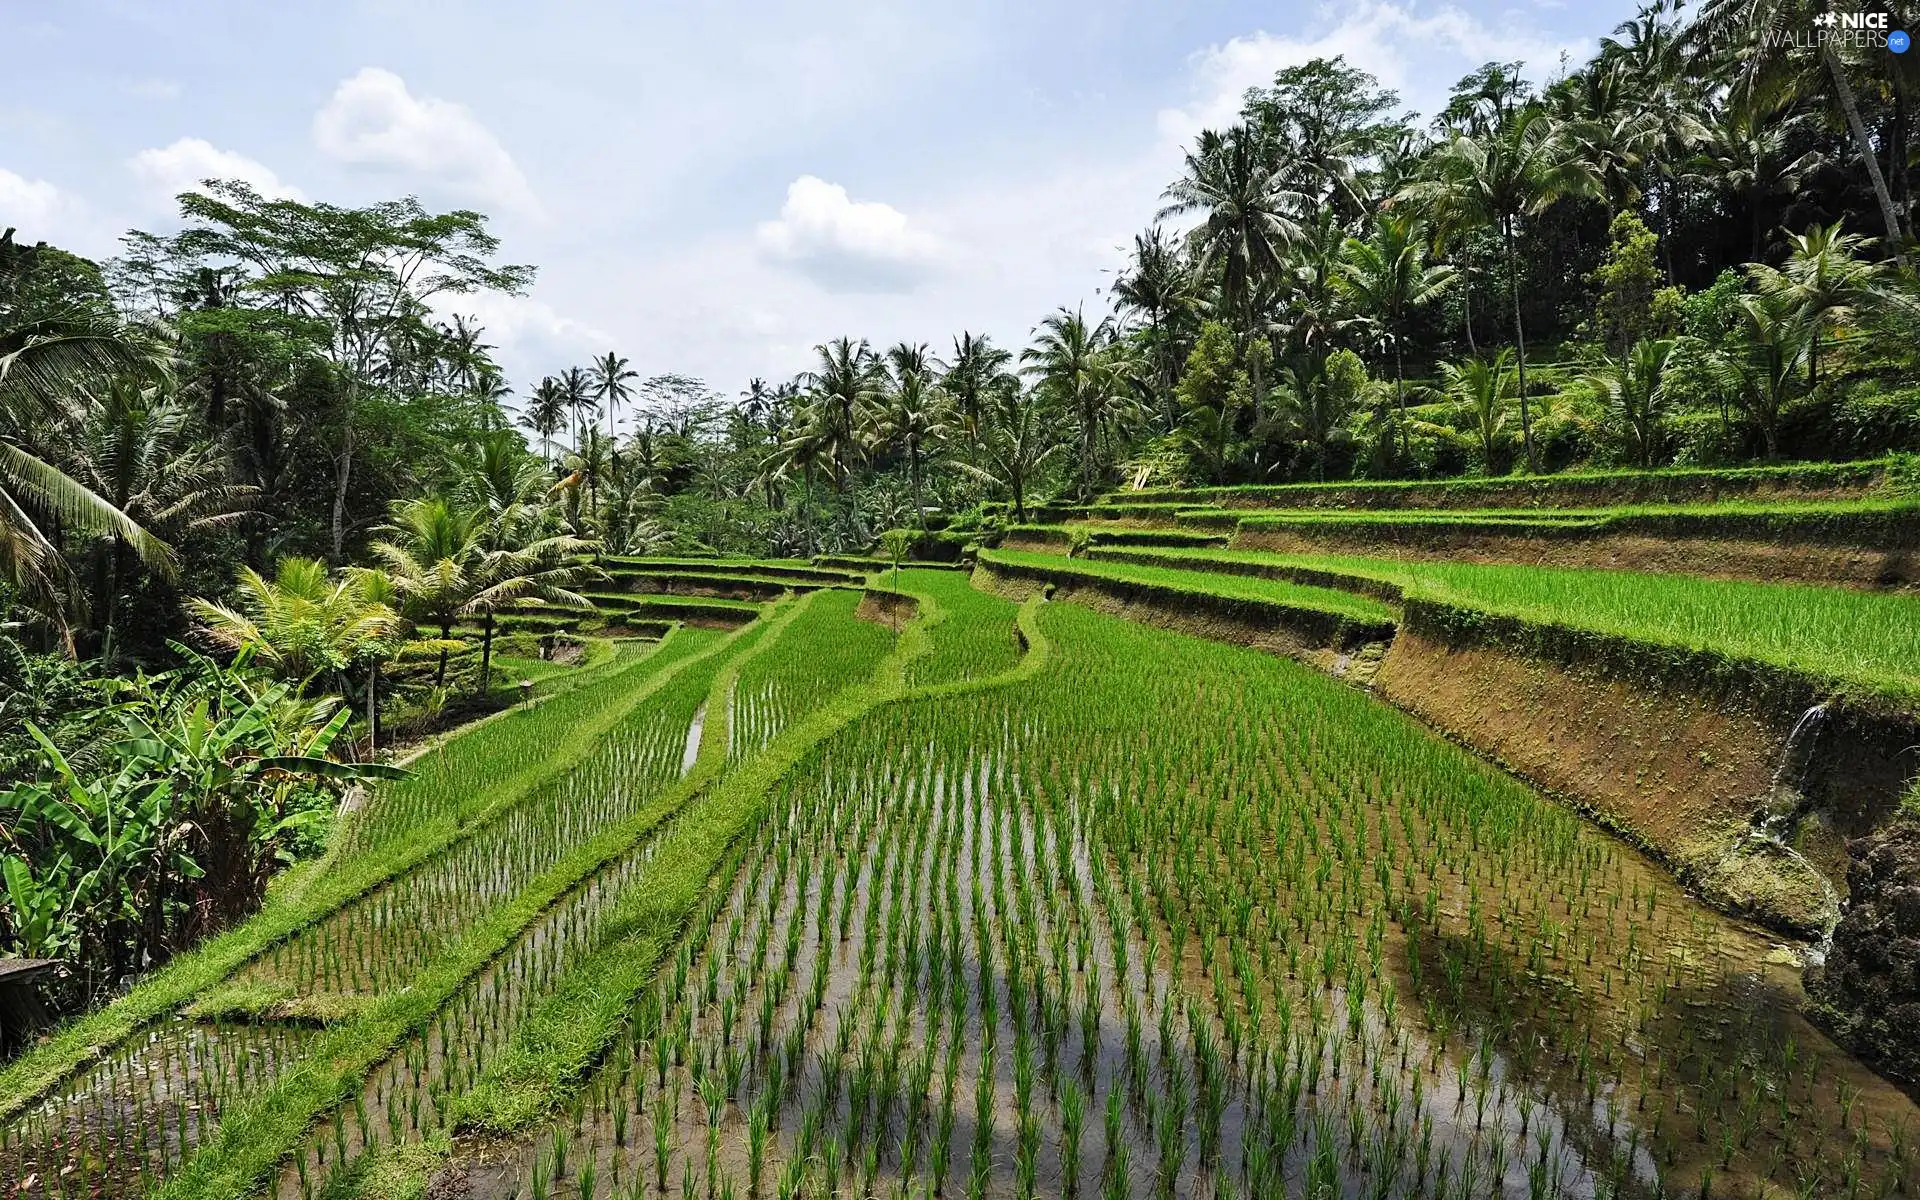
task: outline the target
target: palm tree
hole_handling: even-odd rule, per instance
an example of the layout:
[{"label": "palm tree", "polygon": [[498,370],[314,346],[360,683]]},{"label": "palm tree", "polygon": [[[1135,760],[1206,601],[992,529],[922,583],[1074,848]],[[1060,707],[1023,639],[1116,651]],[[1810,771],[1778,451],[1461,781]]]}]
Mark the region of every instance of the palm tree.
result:
[{"label": "palm tree", "polygon": [[1539,469],[1533,441],[1526,378],[1526,347],[1521,305],[1517,243],[1521,220],[1539,214],[1566,196],[1598,196],[1601,184],[1592,165],[1566,149],[1544,107],[1528,103],[1482,137],[1459,135],[1434,154],[1431,177],[1411,183],[1400,195],[1429,207],[1443,224],[1469,223],[1498,228],[1501,237],[1511,296],[1516,348],[1517,381],[1527,468],[1532,473]]},{"label": "palm tree", "polygon": [[594,409],[594,385],[587,371],[579,367],[568,367],[559,378],[559,387],[564,397],[566,409],[571,413],[574,450],[578,452],[583,429],[587,421],[583,417],[583,410]]},{"label": "palm tree", "polygon": [[1871,243],[1859,235],[1844,232],[1841,221],[1826,226],[1814,225],[1804,234],[1788,235],[1789,254],[1783,268],[1777,269],[1759,263],[1749,264],[1749,274],[1758,292],[1781,297],[1797,309],[1808,324],[1808,387],[1818,384],[1821,343],[1827,329],[1847,325],[1880,298],[1881,285],[1887,273],[1885,265],[1864,260],[1859,253]]},{"label": "palm tree", "polygon": [[830,466],[836,492],[845,491],[850,465],[861,457],[863,449],[858,435],[870,412],[883,398],[887,385],[886,371],[864,338],[856,344],[844,336],[816,347],[818,368],[808,375],[810,420],[825,462]]},{"label": "palm tree", "polygon": [[1764,215],[1770,198],[1792,191],[1799,181],[1826,164],[1827,158],[1817,145],[1795,156],[1788,157],[1803,141],[1803,136],[1814,115],[1809,112],[1781,114],[1746,98],[1728,104],[1718,124],[1711,129],[1701,153],[1701,167],[1729,194],[1746,197],[1749,218],[1749,260],[1759,261],[1765,247]]},{"label": "palm tree", "polygon": [[1457,273],[1451,266],[1427,264],[1425,246],[1414,218],[1404,213],[1382,213],[1370,239],[1347,238],[1342,250],[1337,285],[1357,303],[1393,353],[1396,408],[1401,429],[1403,456],[1407,450],[1403,350],[1411,314],[1436,299],[1455,280]]},{"label": "palm tree", "polygon": [[589,516],[598,519],[600,486],[613,471],[616,458],[611,439],[594,425],[585,430],[580,449],[565,460],[569,475],[559,486],[564,487],[586,486]]},{"label": "palm tree", "polygon": [[1155,219],[1199,213],[1202,218],[1187,236],[1199,273],[1220,272],[1227,314],[1244,334],[1254,323],[1248,304],[1258,276],[1277,269],[1287,246],[1300,239],[1301,228],[1294,214],[1305,209],[1306,197],[1280,186],[1276,168],[1257,132],[1242,124],[1220,134],[1210,130],[1201,134],[1197,149],[1186,154],[1183,176],[1164,191],[1167,202]]},{"label": "palm tree", "polygon": [[955,463],[962,471],[993,487],[1005,489],[1011,499],[1015,522],[1026,522],[1025,499],[1030,486],[1049,461],[1067,445],[1053,435],[1053,426],[1045,405],[1037,394],[1023,391],[1014,377],[1002,375],[986,405],[980,449],[986,464]]},{"label": "palm tree", "polygon": [[1644,467],[1653,467],[1659,451],[1661,425],[1670,406],[1666,371],[1674,355],[1676,340],[1648,338],[1636,343],[1623,359],[1604,358],[1588,378],[1588,384],[1603,401],[1634,447],[1636,463]]},{"label": "palm tree", "polygon": [[1101,353],[1112,333],[1107,320],[1089,327],[1082,311],[1061,309],[1040,323],[1034,343],[1020,353],[1023,368],[1049,400],[1071,413],[1078,429],[1080,446],[1079,497],[1085,503],[1093,496],[1097,474],[1098,438],[1111,414],[1114,397],[1110,375],[1102,372]]},{"label": "palm tree", "polygon": [[880,406],[873,414],[873,437],[876,447],[885,447],[903,455],[907,463],[916,524],[925,528],[925,508],[922,495],[924,468],[946,435],[947,398],[941,388],[929,381],[923,369],[902,371],[895,386],[888,391]]},{"label": "palm tree", "polygon": [[431,496],[397,503],[372,552],[386,570],[410,620],[437,628],[441,638],[434,686],[443,687],[453,626],[464,617],[483,616],[482,691],[490,684],[491,649],[497,613],[504,608],[528,604],[590,610],[591,602],[571,589],[606,576],[581,558],[595,549],[595,543],[564,535],[536,539],[495,549],[487,548],[489,525],[481,509],[461,507],[444,498]]},{"label": "palm tree", "polygon": [[[1840,55],[1836,38],[1820,38],[1817,63],[1786,51],[1762,50],[1756,45],[1764,35],[1796,33],[1812,27],[1812,17],[1822,9],[1803,0],[1704,0],[1690,33],[1705,55],[1719,55],[1732,38],[1741,38],[1749,47],[1737,60],[1736,95],[1776,95],[1836,103],[1870,183],[1885,228],[1884,245],[1895,262],[1901,263],[1905,234],[1872,138],[1863,119],[1853,86],[1851,68]],[[1887,69],[1876,62],[1876,72]]]},{"label": "palm tree", "polygon": [[1507,405],[1514,394],[1514,375],[1511,348],[1501,347],[1490,362],[1475,355],[1457,363],[1441,364],[1442,387],[1447,397],[1467,410],[1481,444],[1484,474],[1493,475],[1497,440],[1505,425]]},{"label": "palm tree", "polygon": [[1010,351],[993,346],[987,336],[963,332],[954,342],[954,355],[942,378],[941,386],[951,400],[955,417],[977,448],[981,437],[984,418],[997,380],[1004,376],[1013,357]]},{"label": "palm tree", "polygon": [[1131,267],[1116,279],[1112,293],[1120,307],[1146,314],[1155,388],[1161,396],[1168,430],[1172,428],[1179,418],[1173,389],[1178,360],[1171,330],[1172,319],[1191,302],[1191,279],[1181,255],[1160,226],[1155,226],[1144,233],[1135,235]]},{"label": "palm tree", "polygon": [[64,298],[50,305],[35,284],[37,263],[46,248],[17,246],[10,228],[0,232],[0,579],[30,599],[65,638],[66,622],[62,606],[70,575],[54,534],[118,537],[148,568],[169,576],[176,566],[173,550],[106,499],[35,452],[28,440],[30,428],[70,420],[80,391],[122,375],[145,380],[166,380],[168,367],[162,351],[133,337],[104,311]]},{"label": "palm tree", "polygon": [[553,456],[553,437],[566,423],[568,402],[566,394],[558,380],[550,376],[541,380],[531,396],[526,414],[522,417],[522,425],[541,436],[543,456],[550,460]]},{"label": "palm tree", "polygon": [[810,558],[817,548],[810,512],[813,477],[819,467],[830,460],[829,437],[819,419],[820,411],[809,405],[800,419],[790,426],[779,446],[762,465],[762,481],[770,481],[773,477],[798,475],[801,481],[800,520],[805,554]]},{"label": "palm tree", "polygon": [[364,588],[350,576],[330,577],[327,567],[316,559],[288,556],[280,559],[270,580],[247,566],[239,569],[233,605],[195,597],[188,605],[204,625],[204,636],[215,645],[230,652],[249,651],[252,660],[303,692],[323,678],[339,685],[348,667],[363,656],[370,644],[390,642],[401,630],[400,616],[387,603],[369,602]]},{"label": "palm tree", "polygon": [[1688,346],[1724,395],[1732,396],[1760,430],[1769,461],[1778,457],[1778,418],[1787,404],[1802,393],[1801,370],[1809,355],[1814,338],[1813,320],[1793,298],[1778,291],[1740,296],[1738,303],[1740,345],[1728,351],[1716,351],[1690,342]]},{"label": "palm tree", "polygon": [[632,395],[631,381],[639,379],[638,373],[630,369],[629,361],[611,350],[594,360],[590,373],[594,393],[599,403],[606,408],[609,420],[607,432],[609,437],[617,437],[617,410],[620,404],[630,402]]},{"label": "palm tree", "polygon": [[[188,411],[156,386],[143,386],[139,380],[120,376],[90,398],[82,423],[68,441],[73,477],[153,535],[177,543],[188,535],[232,527],[249,515],[257,489],[232,483],[218,445],[194,439]],[[92,588],[97,629],[101,632],[100,657],[112,658],[121,592],[131,566],[129,545],[119,534],[110,531],[96,541]]]},{"label": "palm tree", "polygon": [[546,468],[529,454],[523,442],[509,430],[490,431],[468,443],[450,462],[454,474],[453,493],[462,503],[483,510],[488,527],[487,540],[488,549],[499,549],[512,542],[538,517],[541,499],[552,483]]},{"label": "palm tree", "polygon": [[1362,360],[1350,350],[1335,350],[1309,370],[1284,369],[1276,391],[1279,410],[1291,427],[1314,450],[1316,478],[1324,481],[1326,465],[1334,442],[1345,434],[1348,419],[1383,389],[1383,385],[1369,378]]}]

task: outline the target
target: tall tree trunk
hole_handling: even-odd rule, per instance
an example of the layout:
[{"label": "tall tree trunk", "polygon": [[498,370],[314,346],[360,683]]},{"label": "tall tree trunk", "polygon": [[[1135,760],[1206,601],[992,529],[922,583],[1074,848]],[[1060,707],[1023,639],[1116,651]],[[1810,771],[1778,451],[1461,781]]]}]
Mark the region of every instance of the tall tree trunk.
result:
[{"label": "tall tree trunk", "polygon": [[485,695],[490,685],[491,659],[491,650],[495,627],[495,614],[490,608],[485,615],[483,629],[483,647],[480,684],[480,694]]},{"label": "tall tree trunk", "polygon": [[1856,99],[1844,67],[1829,41],[1823,44],[1824,60],[1859,153],[1867,169],[1886,232],[1887,247],[1896,264],[1904,264],[1902,228],[1877,157],[1859,111]]},{"label": "tall tree trunk", "polygon": [[[445,645],[440,648],[435,679],[435,688],[443,688],[448,660],[448,651]],[[451,622],[441,622],[440,627],[441,637],[443,642],[450,640]]]},{"label": "tall tree trunk", "polygon": [[1401,442],[1401,451],[1403,462],[1410,459],[1410,448],[1407,427],[1407,415],[1404,392],[1403,352],[1400,339],[1397,335],[1394,340],[1396,399]]},{"label": "tall tree trunk", "polygon": [[344,540],[346,503],[350,485],[354,447],[354,438],[350,414],[343,436],[342,446],[335,459],[336,469],[335,491],[331,515],[331,559],[333,565],[338,566],[344,564]]},{"label": "tall tree trunk", "polygon": [[370,757],[379,749],[380,726],[378,700],[379,662],[374,660],[369,663],[369,677],[367,687],[367,708],[369,733]]},{"label": "tall tree trunk", "polygon": [[1518,267],[1512,218],[1502,221],[1513,313],[1516,343],[1517,381],[1526,461],[1528,474],[1538,474],[1538,468],[1531,428],[1530,405],[1526,381],[1526,356],[1518,275]]}]

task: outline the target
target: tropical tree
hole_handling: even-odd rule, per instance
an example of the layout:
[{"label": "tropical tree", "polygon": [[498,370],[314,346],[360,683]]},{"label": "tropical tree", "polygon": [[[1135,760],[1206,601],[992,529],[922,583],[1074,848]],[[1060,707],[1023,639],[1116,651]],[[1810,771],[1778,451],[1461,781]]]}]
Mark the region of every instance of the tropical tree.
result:
[{"label": "tropical tree", "polygon": [[925,528],[924,473],[929,459],[937,455],[946,436],[948,400],[943,390],[930,380],[926,370],[897,370],[895,385],[887,391],[872,415],[872,439],[875,446],[900,454],[906,461],[916,526]]},{"label": "tropical tree", "polygon": [[1569,151],[1556,134],[1546,108],[1528,103],[1479,136],[1458,135],[1438,150],[1430,161],[1430,175],[1407,186],[1401,196],[1426,206],[1443,225],[1468,223],[1497,228],[1503,249],[1513,314],[1518,392],[1527,467],[1530,472],[1538,471],[1527,392],[1525,331],[1520,300],[1519,236],[1523,220],[1543,212],[1565,196],[1599,196],[1601,183],[1592,164]]},{"label": "tropical tree", "polygon": [[1040,323],[1033,344],[1021,352],[1022,370],[1029,375],[1046,398],[1072,416],[1079,434],[1079,496],[1083,503],[1092,498],[1100,472],[1098,441],[1102,432],[1116,413],[1116,401],[1121,397],[1103,354],[1111,338],[1111,326],[1108,320],[1089,326],[1082,310],[1060,309]]},{"label": "tropical tree", "polygon": [[953,340],[954,354],[942,377],[941,386],[952,402],[953,417],[971,442],[978,446],[987,412],[998,387],[1013,359],[1012,352],[992,345],[988,336],[964,332]]},{"label": "tropical tree", "polygon": [[1494,474],[1498,440],[1505,427],[1508,406],[1516,392],[1511,348],[1501,347],[1490,360],[1476,356],[1454,363],[1442,363],[1441,370],[1443,392],[1448,398],[1465,409],[1480,443],[1483,474]]},{"label": "tropical tree", "polygon": [[1042,395],[1022,389],[1015,378],[1003,375],[991,391],[984,413],[983,432],[980,448],[983,463],[955,463],[964,473],[1006,493],[1012,503],[1014,520],[1024,523],[1027,519],[1026,496],[1049,462],[1067,446],[1053,434],[1052,417]]},{"label": "tropical tree", "polygon": [[550,376],[542,379],[531,395],[527,411],[522,418],[522,425],[540,436],[543,455],[550,460],[553,456],[553,436],[566,425],[568,400],[566,394],[559,381]]},{"label": "tropical tree", "polygon": [[845,490],[851,467],[865,455],[860,433],[871,410],[883,399],[888,383],[885,367],[863,338],[858,344],[844,337],[816,347],[818,365],[807,378],[809,415],[813,438],[818,440],[820,457],[829,468],[836,493]]},{"label": "tropical tree", "polygon": [[1113,296],[1121,308],[1143,314],[1147,320],[1148,357],[1152,367],[1154,390],[1163,402],[1166,429],[1172,429],[1179,419],[1174,394],[1174,384],[1178,366],[1178,350],[1173,331],[1174,319],[1192,303],[1192,280],[1180,251],[1162,227],[1156,226],[1136,236],[1129,268],[1114,281]]},{"label": "tropical tree", "polygon": [[1412,313],[1434,301],[1457,277],[1452,266],[1427,264],[1423,232],[1411,214],[1389,212],[1377,218],[1371,238],[1348,238],[1342,249],[1338,284],[1365,315],[1361,318],[1378,331],[1380,340],[1393,355],[1396,409],[1402,436],[1402,453],[1406,453],[1406,417],[1404,371],[1404,346]]},{"label": "tropical tree", "polygon": [[577,366],[567,368],[558,378],[559,387],[564,397],[565,405],[571,416],[573,447],[575,454],[579,451],[584,430],[591,421],[595,403],[596,386],[588,371]]},{"label": "tropical tree", "polygon": [[1818,384],[1821,346],[1827,331],[1851,324],[1883,297],[1882,284],[1888,273],[1886,265],[1862,259],[1860,252],[1870,244],[1867,238],[1844,232],[1841,222],[1813,226],[1805,233],[1788,235],[1788,258],[1781,269],[1754,262],[1748,272],[1757,292],[1776,297],[1793,307],[1807,324],[1808,386]]},{"label": "tropical tree", "polygon": [[86,391],[108,387],[115,378],[163,382],[167,373],[163,354],[118,323],[106,305],[88,303],[71,288],[47,286],[50,273],[74,269],[58,251],[16,245],[10,228],[0,232],[0,581],[35,602],[40,612],[64,637],[71,600],[68,569],[57,534],[116,538],[148,568],[170,575],[176,562],[173,550],[98,492],[52,464],[27,443],[32,429],[74,422]]},{"label": "tropical tree", "polygon": [[1588,386],[1602,399],[1611,417],[1626,436],[1637,464],[1648,468],[1656,465],[1661,443],[1661,428],[1672,406],[1668,388],[1668,367],[1674,355],[1677,340],[1668,338],[1648,338],[1636,343],[1624,359],[1604,358],[1588,376]]},{"label": "tropical tree", "polygon": [[1383,386],[1370,378],[1360,356],[1349,350],[1339,348],[1320,360],[1316,369],[1301,371],[1291,368],[1284,370],[1276,390],[1277,408],[1295,434],[1305,442],[1313,453],[1316,479],[1324,480],[1334,444],[1345,436],[1350,418],[1364,407]]},{"label": "tropical tree", "polygon": [[280,558],[271,579],[246,566],[239,569],[233,605],[195,597],[188,604],[204,625],[203,634],[210,643],[231,653],[247,653],[249,660],[306,694],[316,683],[325,682],[332,690],[345,693],[344,673],[375,645],[386,646],[404,632],[400,615],[388,604],[369,600],[364,585],[349,576],[332,577],[324,564],[311,558],[291,556]]},{"label": "tropical tree", "polygon": [[639,380],[639,374],[630,368],[629,360],[609,351],[594,360],[590,370],[591,381],[595,398],[608,414],[607,434],[609,438],[617,438],[617,413],[620,405],[631,401],[633,390],[629,382]]}]

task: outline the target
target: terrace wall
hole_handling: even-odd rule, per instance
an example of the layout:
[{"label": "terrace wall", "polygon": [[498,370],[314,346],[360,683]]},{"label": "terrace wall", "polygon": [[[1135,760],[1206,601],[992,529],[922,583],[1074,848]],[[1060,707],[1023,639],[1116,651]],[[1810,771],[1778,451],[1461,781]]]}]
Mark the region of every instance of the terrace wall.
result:
[{"label": "terrace wall", "polygon": [[[1716,902],[1775,928],[1802,935],[1824,934],[1847,885],[1847,839],[1865,834],[1894,812],[1906,782],[1920,767],[1920,722],[1886,704],[1828,697],[1803,680],[1698,653],[1673,652],[1553,626],[1527,625],[1417,599],[1413,601],[1375,682],[1383,697],[1551,792],[1571,800],[1669,863],[1678,875]],[[1810,708],[1823,702],[1826,715],[1799,744],[1788,774],[1799,775],[1804,797],[1775,789],[1793,730]],[[1755,815],[1771,810],[1789,818],[1788,850],[1756,834]]]},{"label": "terrace wall", "polygon": [[1374,528],[1293,526],[1243,527],[1232,543],[1235,549],[1258,549],[1290,554],[1335,553],[1399,557],[1420,561],[1510,563],[1579,568],[1613,568],[1718,578],[1876,587],[1905,587],[1920,584],[1920,551],[1909,545],[1878,546],[1814,539],[1742,539],[1723,536],[1654,536],[1626,533],[1548,535],[1544,533],[1504,534],[1486,530],[1375,523]]},{"label": "terrace wall", "polygon": [[1539,507],[1605,507],[1630,504],[1711,503],[1732,500],[1826,500],[1852,498],[1870,493],[1885,482],[1886,464],[1880,461],[1836,464],[1811,464],[1719,470],[1625,471],[1509,478],[1274,485],[1179,489],[1146,489],[1103,496],[1100,503],[1170,502],[1238,508],[1282,507],[1348,509]]}]

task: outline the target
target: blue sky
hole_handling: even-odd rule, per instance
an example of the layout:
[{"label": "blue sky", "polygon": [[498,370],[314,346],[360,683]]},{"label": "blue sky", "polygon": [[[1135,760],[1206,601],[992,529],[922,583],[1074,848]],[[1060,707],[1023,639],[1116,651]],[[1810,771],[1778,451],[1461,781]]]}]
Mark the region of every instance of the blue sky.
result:
[{"label": "blue sky", "polygon": [[492,215],[508,259],[539,264],[540,278],[526,299],[461,302],[484,320],[515,386],[614,347],[643,370],[696,373],[730,394],[754,374],[780,378],[808,365],[812,345],[841,334],[946,345],[964,327],[1015,345],[1057,304],[1102,308],[1101,289],[1197,130],[1230,121],[1242,90],[1316,54],[1343,53],[1399,91],[1407,108],[1430,112],[1450,82],[1489,59],[1524,59],[1542,79],[1632,14],[1630,2],[1349,0],[1324,5],[964,0],[929,5],[842,0],[664,5],[343,0],[326,4],[120,0],[0,1],[11,71],[0,79],[0,223],[94,256],[110,254],[124,228],[167,229],[174,193],[208,174],[245,176],[264,190],[349,204],[415,192],[429,205],[476,207]]}]

